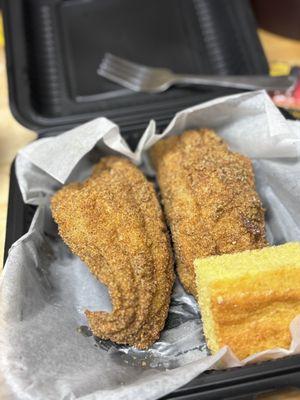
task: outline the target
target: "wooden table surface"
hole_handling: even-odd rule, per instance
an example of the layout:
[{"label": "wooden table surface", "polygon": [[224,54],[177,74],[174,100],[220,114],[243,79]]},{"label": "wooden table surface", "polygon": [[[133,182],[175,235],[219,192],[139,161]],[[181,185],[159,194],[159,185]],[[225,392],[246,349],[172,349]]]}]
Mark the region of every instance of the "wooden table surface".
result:
[{"label": "wooden table surface", "polygon": [[[1,271],[3,260],[3,251],[5,235],[8,194],[9,180],[9,172],[11,163],[19,149],[36,138],[36,134],[20,125],[14,118],[9,110],[5,64],[4,46],[1,37],[1,20],[0,22],[0,269]],[[294,65],[300,65],[300,41],[291,40],[260,30],[259,34],[269,62],[274,62],[278,61]],[[257,400],[271,400],[300,399],[300,393],[292,388],[291,390],[271,395],[265,395],[257,397]],[[5,387],[0,375],[0,400],[7,400],[12,397],[4,395]]]}]

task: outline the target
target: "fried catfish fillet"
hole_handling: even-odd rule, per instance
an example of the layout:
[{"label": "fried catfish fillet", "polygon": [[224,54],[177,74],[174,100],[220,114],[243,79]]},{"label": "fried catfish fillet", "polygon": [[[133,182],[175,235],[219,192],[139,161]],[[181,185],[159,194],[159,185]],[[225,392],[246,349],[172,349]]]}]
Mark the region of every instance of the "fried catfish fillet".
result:
[{"label": "fried catfish fillet", "polygon": [[120,157],[109,156],[104,158],[97,164],[91,177],[82,183],[76,183],[65,186],[53,196],[51,204],[53,216],[58,225],[60,235],[74,253],[82,259],[97,279],[107,285],[111,297],[113,308],[113,313],[85,311],[88,321],[94,335],[104,339],[109,339],[120,344],[128,344],[144,350],[158,339],[167,317],[174,278],[173,258],[167,230],[162,211],[152,184],[145,177],[140,170],[129,161]]},{"label": "fried catfish fillet", "polygon": [[258,195],[255,189],[255,184],[251,161],[246,157],[240,154],[229,151],[227,144],[211,130],[207,129],[186,131],[181,136],[171,136],[156,143],[150,151],[150,157],[157,173],[157,178],[163,202],[164,209],[171,232],[175,250],[178,275],[186,290],[196,296],[195,276],[193,263],[195,259],[215,255],[259,248],[266,246],[264,212]]}]

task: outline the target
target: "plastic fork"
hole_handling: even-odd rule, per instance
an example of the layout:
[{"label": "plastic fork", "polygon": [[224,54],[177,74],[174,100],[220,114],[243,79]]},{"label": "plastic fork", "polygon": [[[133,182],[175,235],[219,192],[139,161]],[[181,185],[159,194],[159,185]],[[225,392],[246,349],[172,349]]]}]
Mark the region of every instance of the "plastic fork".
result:
[{"label": "plastic fork", "polygon": [[98,74],[122,86],[137,92],[143,92],[154,93],[163,92],[172,86],[178,84],[216,87],[222,87],[251,90],[264,89],[268,91],[273,91],[277,90],[284,91],[294,86],[297,78],[291,75],[287,76],[279,76],[277,77],[252,75],[246,76],[220,76],[198,75],[186,75],[174,73],[170,69],[149,67],[132,62],[108,53],[106,53],[98,69]]}]

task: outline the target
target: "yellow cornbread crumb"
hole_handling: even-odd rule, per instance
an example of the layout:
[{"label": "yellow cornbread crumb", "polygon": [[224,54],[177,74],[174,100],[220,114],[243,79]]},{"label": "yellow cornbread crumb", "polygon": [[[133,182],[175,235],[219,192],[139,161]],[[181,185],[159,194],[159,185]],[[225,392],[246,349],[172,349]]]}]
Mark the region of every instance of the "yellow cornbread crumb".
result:
[{"label": "yellow cornbread crumb", "polygon": [[288,348],[291,340],[289,325],[293,318],[300,313],[300,242],[291,242],[283,245],[254,250],[199,259],[194,260],[198,298],[207,344],[213,354],[225,345],[229,346],[238,357],[242,359],[254,353],[277,347]]}]

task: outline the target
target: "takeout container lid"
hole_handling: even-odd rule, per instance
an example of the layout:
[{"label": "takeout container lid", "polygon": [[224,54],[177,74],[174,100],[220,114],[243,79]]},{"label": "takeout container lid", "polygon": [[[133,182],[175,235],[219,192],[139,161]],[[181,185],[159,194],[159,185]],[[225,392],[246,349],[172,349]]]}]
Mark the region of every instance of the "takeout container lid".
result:
[{"label": "takeout container lid", "polygon": [[256,26],[248,0],[122,0],[68,0],[5,0],[4,5],[4,20],[10,103],[15,117],[24,125],[39,132],[55,130],[59,127],[65,129],[103,114],[123,127],[141,127],[152,118],[162,124],[179,110],[224,93],[233,92],[225,89],[174,88],[162,94],[134,93],[102,78],[96,72],[105,52],[110,52],[133,61],[150,65],[168,67],[177,72],[216,74],[268,74],[268,66],[256,32]]}]

